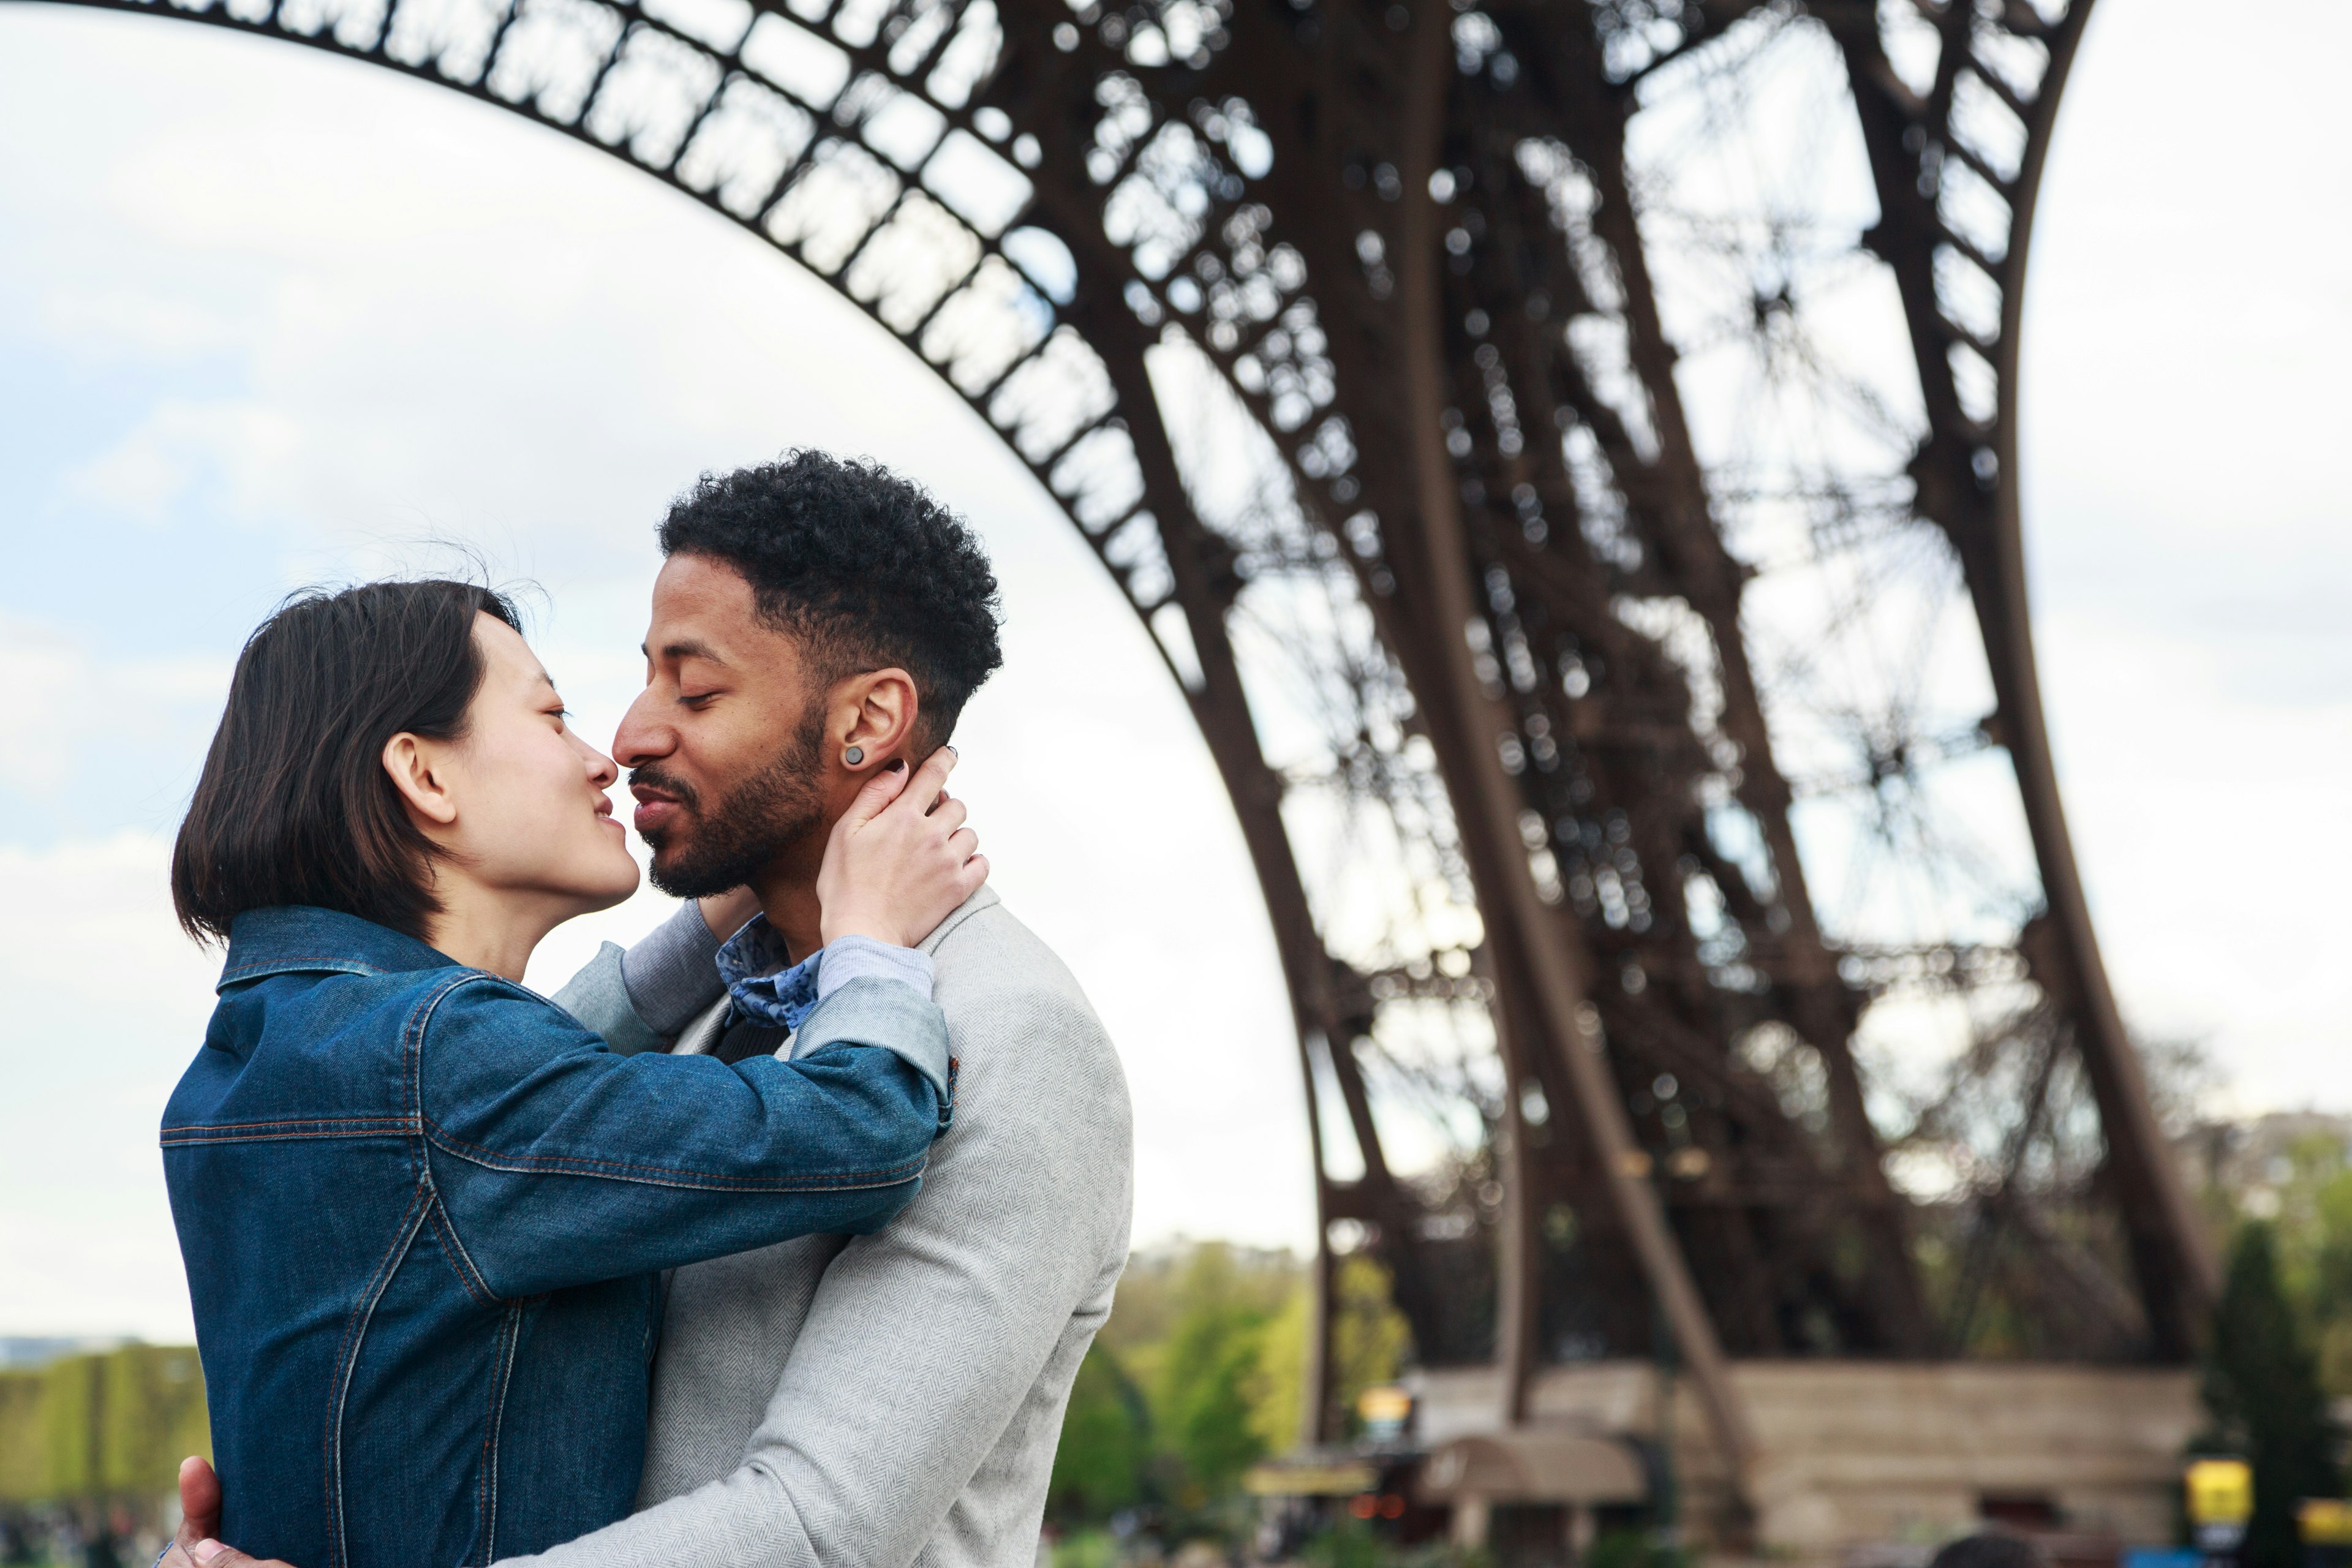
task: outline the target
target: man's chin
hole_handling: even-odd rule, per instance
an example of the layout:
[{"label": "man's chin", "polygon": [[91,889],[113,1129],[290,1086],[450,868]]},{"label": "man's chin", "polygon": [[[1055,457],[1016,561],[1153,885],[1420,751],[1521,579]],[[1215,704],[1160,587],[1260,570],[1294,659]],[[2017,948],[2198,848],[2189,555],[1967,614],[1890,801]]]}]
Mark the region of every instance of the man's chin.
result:
[{"label": "man's chin", "polygon": [[723,881],[715,879],[711,868],[694,864],[683,852],[666,853],[655,847],[646,878],[657,891],[679,900],[697,899],[726,891],[741,884],[743,879],[738,876]]}]

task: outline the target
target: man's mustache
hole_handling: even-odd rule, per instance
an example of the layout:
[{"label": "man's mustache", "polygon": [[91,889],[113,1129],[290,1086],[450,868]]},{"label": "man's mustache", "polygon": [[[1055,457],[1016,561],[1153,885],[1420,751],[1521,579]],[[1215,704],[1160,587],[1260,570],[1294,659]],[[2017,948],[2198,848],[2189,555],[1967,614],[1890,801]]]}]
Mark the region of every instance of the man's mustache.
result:
[{"label": "man's mustache", "polygon": [[671,797],[680,805],[690,810],[698,808],[698,796],[691,785],[663,772],[657,764],[644,764],[631,770],[626,783],[633,793],[642,786],[658,791]]}]

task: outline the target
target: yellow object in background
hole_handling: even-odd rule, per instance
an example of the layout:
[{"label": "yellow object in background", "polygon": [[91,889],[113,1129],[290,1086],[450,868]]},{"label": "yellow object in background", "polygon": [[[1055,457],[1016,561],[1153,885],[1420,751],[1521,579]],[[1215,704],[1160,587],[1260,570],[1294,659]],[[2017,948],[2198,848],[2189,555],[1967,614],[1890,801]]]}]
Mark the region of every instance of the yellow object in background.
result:
[{"label": "yellow object in background", "polygon": [[2297,1511],[2300,1540],[2307,1545],[2352,1546],[2352,1502],[2330,1499],[2303,1500]]},{"label": "yellow object in background", "polygon": [[2252,1474],[2249,1463],[2236,1459],[2201,1459],[2188,1466],[2185,1477],[2189,1519],[2193,1525],[2242,1525],[2250,1519],[2253,1509]]},{"label": "yellow object in background", "polygon": [[1364,1436],[1376,1444],[1393,1444],[1402,1439],[1412,1412],[1412,1398],[1408,1390],[1391,1384],[1365,1388],[1357,1401],[1357,1412],[1363,1424]]}]

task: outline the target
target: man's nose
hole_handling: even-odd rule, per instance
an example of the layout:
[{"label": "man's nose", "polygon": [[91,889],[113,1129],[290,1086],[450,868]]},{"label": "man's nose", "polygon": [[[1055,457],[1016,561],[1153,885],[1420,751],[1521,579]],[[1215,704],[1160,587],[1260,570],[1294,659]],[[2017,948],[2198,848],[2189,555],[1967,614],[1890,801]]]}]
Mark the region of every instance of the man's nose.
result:
[{"label": "man's nose", "polygon": [[675,748],[675,731],[667,725],[656,722],[648,712],[653,688],[649,687],[630,705],[614,736],[612,755],[619,765],[632,768],[669,754]]}]

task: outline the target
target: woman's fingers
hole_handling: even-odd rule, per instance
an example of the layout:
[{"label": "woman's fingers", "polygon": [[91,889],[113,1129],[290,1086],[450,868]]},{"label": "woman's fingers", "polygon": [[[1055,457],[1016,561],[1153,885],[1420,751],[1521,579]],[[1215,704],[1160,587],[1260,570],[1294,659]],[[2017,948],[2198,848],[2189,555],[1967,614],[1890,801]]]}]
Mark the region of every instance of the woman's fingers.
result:
[{"label": "woman's fingers", "polygon": [[903,765],[885,767],[863,786],[842,820],[853,827],[871,820],[908,790],[909,771]]},{"label": "woman's fingers", "polygon": [[210,1462],[196,1455],[183,1459],[177,1479],[184,1518],[174,1539],[184,1548],[216,1535],[220,1528],[222,1492],[217,1477]]},{"label": "woman's fingers", "polygon": [[905,787],[905,800],[920,803],[913,808],[919,813],[928,813],[944,793],[947,779],[959,760],[952,747],[942,746],[935,751],[920,766]]},{"label": "woman's fingers", "polygon": [[898,763],[896,774],[866,784],[831,837],[818,881],[824,941],[854,933],[910,945],[986,880],[986,863],[976,856],[977,836],[968,826],[969,806],[946,793],[945,785],[959,759],[952,748],[941,747],[913,769]]}]

